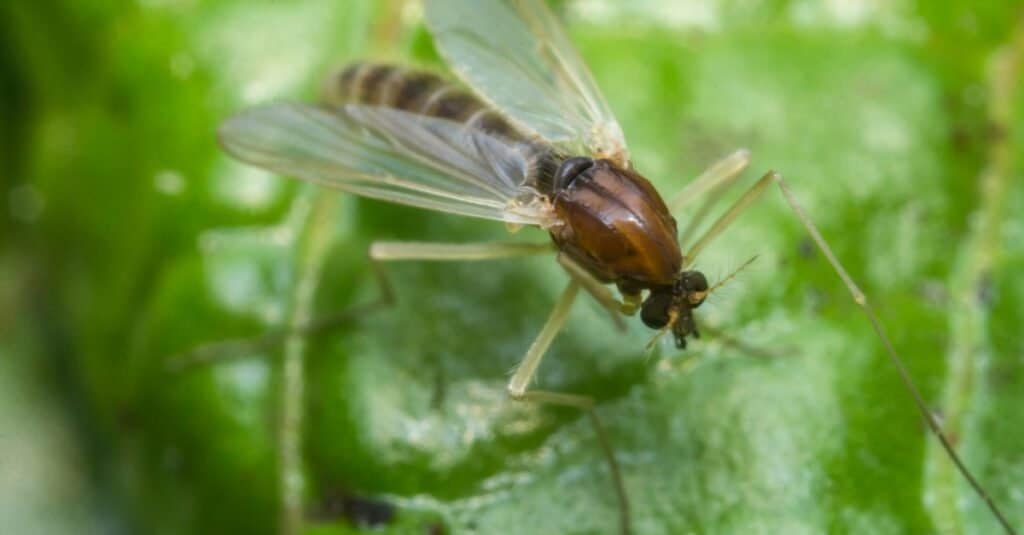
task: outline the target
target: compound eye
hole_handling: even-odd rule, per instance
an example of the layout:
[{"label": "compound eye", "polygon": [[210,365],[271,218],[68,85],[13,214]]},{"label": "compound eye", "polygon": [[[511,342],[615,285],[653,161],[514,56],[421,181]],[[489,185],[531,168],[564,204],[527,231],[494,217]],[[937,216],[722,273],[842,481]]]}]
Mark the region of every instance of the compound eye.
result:
[{"label": "compound eye", "polygon": [[707,291],[709,287],[706,278],[701,272],[695,271],[691,271],[683,274],[681,279],[682,287],[687,293],[696,292],[702,292]]},{"label": "compound eye", "polygon": [[556,190],[561,190],[566,188],[572,184],[578,176],[594,165],[594,160],[586,157],[574,157],[568,159],[563,162],[555,173],[554,182],[554,186]]},{"label": "compound eye", "polygon": [[672,294],[662,293],[657,294],[652,294],[643,302],[640,315],[643,322],[646,326],[652,329],[660,329],[664,327],[668,324],[670,316],[669,311],[672,301]]}]

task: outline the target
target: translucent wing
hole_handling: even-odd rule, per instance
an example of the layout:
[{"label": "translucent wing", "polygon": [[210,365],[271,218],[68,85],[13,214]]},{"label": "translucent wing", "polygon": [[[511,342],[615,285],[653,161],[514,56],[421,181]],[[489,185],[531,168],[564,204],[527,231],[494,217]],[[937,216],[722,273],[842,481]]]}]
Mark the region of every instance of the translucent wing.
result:
[{"label": "translucent wing", "polygon": [[330,111],[309,105],[285,103],[250,110],[224,121],[219,130],[221,143],[230,154],[244,162],[315,183],[363,196],[440,211],[519,224],[543,225],[546,220],[545,202],[526,182],[529,176],[529,158],[517,146],[455,122],[379,107],[352,105]]},{"label": "translucent wing", "polygon": [[628,161],[628,152],[620,127],[586,67],[556,18],[541,0],[425,0],[425,16],[440,51],[454,71],[469,85],[522,128],[538,135],[572,153],[595,155],[614,159],[623,164]]}]

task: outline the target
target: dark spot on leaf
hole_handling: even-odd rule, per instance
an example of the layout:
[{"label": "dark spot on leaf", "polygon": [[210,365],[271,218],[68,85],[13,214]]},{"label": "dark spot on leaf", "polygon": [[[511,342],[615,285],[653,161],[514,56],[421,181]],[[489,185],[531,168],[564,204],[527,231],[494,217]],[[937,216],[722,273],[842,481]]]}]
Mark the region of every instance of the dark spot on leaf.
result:
[{"label": "dark spot on leaf", "polygon": [[991,274],[990,272],[986,271],[979,278],[975,291],[975,297],[983,308],[990,308],[995,299],[995,290]]},{"label": "dark spot on leaf", "polygon": [[798,245],[798,252],[801,257],[807,259],[813,258],[815,256],[816,250],[815,244],[813,242],[810,238],[803,238]]},{"label": "dark spot on leaf", "polygon": [[447,535],[448,531],[446,526],[440,521],[435,521],[435,522],[425,525],[424,533],[427,535]]},{"label": "dark spot on leaf", "polygon": [[439,410],[442,408],[446,395],[446,386],[447,384],[443,367],[438,367],[438,368],[435,374],[434,389],[430,404],[431,408],[435,410]]},{"label": "dark spot on leaf", "polygon": [[1014,362],[1001,361],[992,363],[986,375],[988,388],[993,391],[1001,389],[1008,389],[1012,388],[1022,380],[1021,368]]},{"label": "dark spot on leaf", "polygon": [[967,152],[973,147],[973,137],[968,127],[958,124],[952,127],[949,135],[950,139],[950,143],[953,149],[959,152]]},{"label": "dark spot on leaf", "polygon": [[930,279],[923,282],[918,286],[917,291],[925,302],[932,306],[946,306],[949,301],[949,293],[944,282],[937,280]]},{"label": "dark spot on leaf", "polygon": [[997,122],[990,122],[986,124],[986,135],[988,142],[993,144],[1001,142],[1008,136],[1008,130],[1007,126]]},{"label": "dark spot on leaf", "polygon": [[310,519],[317,522],[328,522],[344,520],[353,525],[362,528],[374,528],[388,525],[394,521],[396,514],[396,508],[388,502],[375,498],[344,493],[327,494],[309,515]]}]

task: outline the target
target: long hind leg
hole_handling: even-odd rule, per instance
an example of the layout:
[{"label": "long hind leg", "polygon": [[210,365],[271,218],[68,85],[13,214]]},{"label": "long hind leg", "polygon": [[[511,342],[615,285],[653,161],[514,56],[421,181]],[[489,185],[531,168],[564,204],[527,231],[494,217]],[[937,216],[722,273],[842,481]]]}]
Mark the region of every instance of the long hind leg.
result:
[{"label": "long hind leg", "polygon": [[[407,261],[478,261],[542,254],[552,252],[552,244],[514,243],[435,243],[413,242],[373,242],[368,253],[371,267],[380,290],[380,295],[377,300],[332,314],[290,330],[275,331],[258,337],[210,343],[172,360],[176,369],[233,356],[225,353],[238,353],[283,342],[288,335],[296,333],[311,335],[335,328],[372,309],[393,304],[396,299],[394,287],[384,266],[386,262]],[[531,401],[576,407],[585,411],[594,429],[612,475],[620,511],[620,531],[628,534],[630,524],[628,504],[619,468],[605,430],[593,407],[593,399],[585,396],[543,391],[526,391],[544,354],[563,325],[580,286],[578,278],[574,277],[542,329],[522,360],[507,387],[511,398],[520,401]],[[604,305],[606,295],[595,289],[595,298]]]},{"label": "long hind leg", "polygon": [[620,532],[625,534],[630,532],[630,523],[629,506],[620,470],[604,428],[594,408],[594,400],[588,396],[528,389],[544,356],[557,334],[563,327],[580,288],[580,282],[574,278],[563,292],[541,330],[521,360],[507,386],[507,391],[513,400],[546,403],[574,407],[586,412],[594,428],[601,447],[609,465],[620,510]]},{"label": "long hind leg", "polygon": [[934,414],[929,410],[923,397],[913,380],[865,295],[853,280],[835,255],[827,242],[808,216],[781,176],[776,173],[771,173],[792,210],[846,287],[855,303],[860,307],[880,340],[891,361],[896,368],[904,385],[910,393],[917,407],[927,424],[959,471],[988,507],[1007,533],[1016,533],[1001,510],[957,454],[950,439],[946,436]]},{"label": "long hind leg", "polygon": [[[775,172],[768,172],[756,183],[705,231],[688,250],[684,259],[687,266],[691,265],[702,250],[718,236],[774,182],[778,185],[785,199],[815,243],[823,253],[848,290],[853,300],[861,309],[876,333],[927,424],[959,471],[987,506],[1007,533],[1016,533],[1004,514],[956,453],[949,438],[944,434],[935,416],[928,408],[922,396],[864,294],[848,274],[816,227],[807,215],[781,176]],[[695,182],[700,182],[704,191],[716,187],[726,187],[734,182],[735,176],[742,168],[748,155],[745,151],[738,151],[714,166]],[[687,201],[694,198],[685,191],[675,198]],[[736,169],[731,175],[729,169]]]}]

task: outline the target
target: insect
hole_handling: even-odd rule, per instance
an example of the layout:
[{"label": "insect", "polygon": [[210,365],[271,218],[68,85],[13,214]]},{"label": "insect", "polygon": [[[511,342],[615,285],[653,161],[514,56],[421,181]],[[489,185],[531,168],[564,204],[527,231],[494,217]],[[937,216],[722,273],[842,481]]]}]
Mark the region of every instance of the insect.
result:
[{"label": "insect", "polygon": [[629,529],[628,505],[615,461],[588,397],[529,389],[534,375],[581,289],[606,308],[615,320],[638,314],[643,324],[661,334],[670,334],[679,349],[701,334],[696,311],[729,277],[712,285],[694,265],[701,252],[773,184],[777,184],[797,216],[868,317],[934,434],[1009,533],[1013,529],[961,462],[908,375],[867,301],[777,173],[767,172],[699,235],[691,223],[681,231],[671,212],[706,193],[734,185],[750,159],[743,149],[724,158],[666,202],[633,163],[623,133],[584,63],[542,0],[425,0],[425,17],[440,52],[463,85],[454,84],[431,72],[373,63],[355,63],[328,81],[322,104],[275,104],[247,111],[224,122],[219,133],[224,149],[243,162],[353,194],[442,212],[503,222],[513,229],[533,225],[550,233],[550,244],[465,244],[374,242],[368,254],[373,263],[401,260],[477,260],[554,252],[570,280],[507,384],[511,398],[575,406],[588,411],[607,451],[620,503],[622,532]]}]

